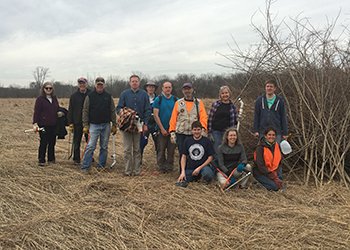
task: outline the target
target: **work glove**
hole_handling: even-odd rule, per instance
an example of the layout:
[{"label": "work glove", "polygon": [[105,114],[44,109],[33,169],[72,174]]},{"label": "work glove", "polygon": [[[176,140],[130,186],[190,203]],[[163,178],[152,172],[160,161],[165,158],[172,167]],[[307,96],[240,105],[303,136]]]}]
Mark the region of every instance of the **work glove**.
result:
[{"label": "work glove", "polygon": [[213,144],[214,142],[214,138],[212,134],[208,134],[208,137]]},{"label": "work glove", "polygon": [[237,171],[239,172],[242,172],[245,165],[243,162],[241,165],[240,163],[237,167]]},{"label": "work glove", "polygon": [[88,134],[89,132],[89,126],[87,125],[88,126],[84,126],[83,129],[83,133]]},{"label": "work glove", "polygon": [[233,177],[230,178],[230,183],[233,184],[236,182],[236,179]]},{"label": "work glove", "polygon": [[117,131],[117,127],[116,126],[112,126],[111,131],[112,134],[115,135]]},{"label": "work glove", "polygon": [[202,132],[201,135],[204,136],[205,130],[206,129],[202,128]]},{"label": "work glove", "polygon": [[58,111],[57,113],[57,117],[60,118],[64,116],[64,113],[62,111]]},{"label": "work glove", "polygon": [[242,116],[238,116],[237,119],[238,122],[242,122],[243,121],[243,117]]},{"label": "work glove", "polygon": [[70,132],[73,132],[74,130],[74,124],[69,124],[69,128],[68,128]]},{"label": "work glove", "polygon": [[34,123],[33,126],[34,131],[37,132],[39,131],[39,127],[37,123]]},{"label": "work glove", "polygon": [[282,184],[281,180],[277,177],[277,173],[276,171],[272,171],[268,176],[268,178],[272,179],[276,184],[276,185],[278,188],[282,188]]},{"label": "work glove", "polygon": [[170,139],[171,143],[176,144],[177,142],[176,134],[174,131],[170,133]]}]

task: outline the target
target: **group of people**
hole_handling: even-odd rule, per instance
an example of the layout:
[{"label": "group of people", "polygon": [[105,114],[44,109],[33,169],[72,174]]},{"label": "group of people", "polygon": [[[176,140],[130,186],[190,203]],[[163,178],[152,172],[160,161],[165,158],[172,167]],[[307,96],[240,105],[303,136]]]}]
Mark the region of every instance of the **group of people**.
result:
[{"label": "group of people", "polygon": [[[119,126],[123,139],[125,176],[136,176],[141,174],[142,154],[148,140],[151,136],[155,146],[157,162],[161,174],[173,172],[175,148],[179,153],[180,175],[176,183],[177,186],[186,187],[190,181],[196,181],[202,178],[207,185],[216,177],[222,187],[233,185],[243,188],[247,186],[248,179],[251,172],[260,184],[269,190],[278,190],[284,188],[282,184],[281,151],[279,145],[281,138],[287,139],[288,131],[285,107],[283,98],[275,94],[276,84],[274,80],[267,81],[265,85],[266,93],[259,97],[256,102],[255,107],[253,132],[255,137],[259,139],[254,156],[254,167],[247,163],[247,159],[243,145],[236,127],[238,123],[237,108],[231,100],[232,94],[230,88],[224,86],[219,89],[219,100],[214,102],[211,106],[208,117],[202,101],[193,95],[194,89],[191,83],[185,83],[182,87],[183,98],[179,98],[172,95],[172,85],[169,81],[163,83],[160,96],[156,95],[157,85],[152,81],[147,82],[144,90],[140,88],[140,77],[134,74],[129,78],[130,89],[123,91],[116,107],[111,94],[105,92],[105,80],[101,77],[96,78],[94,89],[89,91],[87,81],[84,77],[78,79],[78,90],[70,97],[68,115],[69,130],[73,133],[73,162],[80,165],[83,173],[88,173],[93,160],[93,154],[99,139],[100,143],[100,151],[96,169],[102,169],[106,167],[108,145],[110,133],[116,134]],[[57,122],[57,113],[59,106],[52,83],[47,82],[42,87],[34,107],[33,128],[40,133],[39,160],[39,166],[44,166],[46,151],[48,151],[48,163],[55,163],[54,149],[56,137],[54,130]],[[84,133],[87,143],[84,155],[81,160],[80,144]],[[208,137],[203,135],[206,130]]]}]

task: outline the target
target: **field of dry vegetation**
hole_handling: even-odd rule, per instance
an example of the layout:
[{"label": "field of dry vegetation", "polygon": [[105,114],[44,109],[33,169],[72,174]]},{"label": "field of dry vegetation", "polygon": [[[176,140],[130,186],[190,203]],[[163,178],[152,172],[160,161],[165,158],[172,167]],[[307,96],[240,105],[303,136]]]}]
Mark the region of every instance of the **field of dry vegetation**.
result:
[{"label": "field of dry vegetation", "polygon": [[[172,174],[151,175],[157,168],[153,144],[147,146],[142,167],[145,172],[144,176],[132,177],[124,177],[123,152],[120,132],[116,135],[117,155],[117,165],[112,169],[108,169],[104,172],[93,171],[92,175],[82,175],[80,168],[67,159],[70,146],[69,137],[56,143],[56,164],[48,165],[43,168],[37,167],[37,151],[40,137],[34,133],[24,133],[23,131],[32,127],[32,116],[35,99],[0,99],[0,151],[0,249],[237,249],[348,249],[350,244],[350,197],[349,190],[336,184],[325,185],[319,189],[305,186],[295,181],[287,173],[285,183],[287,191],[271,192],[254,187],[251,182],[248,189],[231,189],[224,193],[218,187],[216,181],[207,186],[202,183],[192,183],[186,188],[178,188],[174,185],[179,174],[177,166]],[[69,99],[59,99],[60,105],[67,108]],[[112,154],[112,136],[108,150]],[[206,100],[206,105],[208,109],[212,100]],[[111,157],[107,162],[108,167],[112,162]]]}]

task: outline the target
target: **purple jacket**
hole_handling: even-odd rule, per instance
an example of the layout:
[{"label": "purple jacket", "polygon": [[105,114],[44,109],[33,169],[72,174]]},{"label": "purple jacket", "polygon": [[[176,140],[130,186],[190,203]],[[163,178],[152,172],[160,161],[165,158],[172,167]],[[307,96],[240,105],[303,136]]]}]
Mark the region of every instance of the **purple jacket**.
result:
[{"label": "purple jacket", "polygon": [[52,97],[52,104],[46,97],[40,96],[36,99],[34,110],[33,120],[33,124],[36,123],[40,126],[55,126],[57,121],[57,112],[59,105],[56,96]]}]

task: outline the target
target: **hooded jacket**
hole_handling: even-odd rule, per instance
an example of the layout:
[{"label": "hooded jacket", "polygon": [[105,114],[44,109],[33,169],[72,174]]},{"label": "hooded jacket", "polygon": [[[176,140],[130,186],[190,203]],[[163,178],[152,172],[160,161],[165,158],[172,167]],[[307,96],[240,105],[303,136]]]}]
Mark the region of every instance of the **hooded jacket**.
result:
[{"label": "hooded jacket", "polygon": [[[254,160],[253,175],[256,176],[266,175],[267,176],[271,173],[272,169],[269,170],[267,165],[271,165],[273,163],[278,167],[272,170],[278,173],[279,173],[281,169],[281,162],[282,156],[279,145],[276,141],[273,145],[269,145],[265,140],[265,137],[262,137],[259,141],[255,151],[254,154]],[[268,149],[271,153],[271,154],[264,152]],[[276,162],[276,159],[280,159],[278,160]]]},{"label": "hooded jacket", "polygon": [[266,98],[266,93],[256,99],[254,114],[254,118],[253,133],[258,132],[263,135],[264,129],[268,126],[273,126],[277,130],[277,134],[280,134],[284,136],[288,136],[288,129],[284,98],[276,94],[276,98],[273,104],[269,110]]}]

